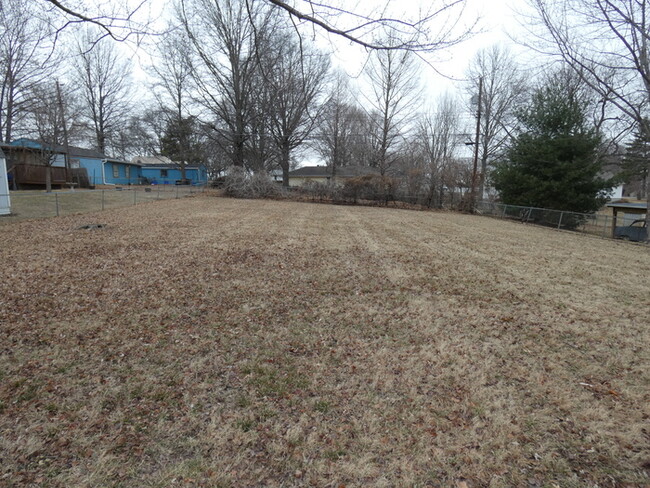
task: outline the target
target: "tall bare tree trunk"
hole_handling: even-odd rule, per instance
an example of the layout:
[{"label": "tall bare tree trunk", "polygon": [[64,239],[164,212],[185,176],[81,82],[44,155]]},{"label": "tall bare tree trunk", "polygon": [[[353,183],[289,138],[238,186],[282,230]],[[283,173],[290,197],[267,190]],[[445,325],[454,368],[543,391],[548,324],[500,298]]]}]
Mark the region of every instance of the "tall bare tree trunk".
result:
[{"label": "tall bare tree trunk", "polygon": [[52,191],[52,168],[51,164],[46,166],[45,182],[46,188],[46,193],[51,193]]},{"label": "tall bare tree trunk", "polygon": [[10,87],[9,92],[9,96],[7,102],[6,114],[7,114],[6,118],[5,133],[5,140],[7,144],[11,142],[13,127],[13,113],[14,109],[13,88]]},{"label": "tall bare tree trunk", "polygon": [[290,158],[290,150],[291,150],[289,142],[285,142],[281,148],[281,160],[280,164],[282,169],[283,175],[283,187],[289,187],[289,180]]},{"label": "tall bare tree trunk", "polygon": [[[650,179],[646,174],[645,183],[646,209],[646,220],[645,218],[646,224],[646,242],[650,243]],[[648,162],[649,167],[650,166],[650,162]]]}]

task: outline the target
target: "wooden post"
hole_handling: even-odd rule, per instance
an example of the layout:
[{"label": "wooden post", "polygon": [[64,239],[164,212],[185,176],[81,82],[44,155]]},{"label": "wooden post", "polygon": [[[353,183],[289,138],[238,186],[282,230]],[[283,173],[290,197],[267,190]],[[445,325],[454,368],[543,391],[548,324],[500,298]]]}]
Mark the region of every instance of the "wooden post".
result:
[{"label": "wooden post", "polygon": [[615,238],[615,231],[617,224],[617,213],[618,211],[616,207],[613,207],[613,215],[612,224],[611,237],[614,238]]}]

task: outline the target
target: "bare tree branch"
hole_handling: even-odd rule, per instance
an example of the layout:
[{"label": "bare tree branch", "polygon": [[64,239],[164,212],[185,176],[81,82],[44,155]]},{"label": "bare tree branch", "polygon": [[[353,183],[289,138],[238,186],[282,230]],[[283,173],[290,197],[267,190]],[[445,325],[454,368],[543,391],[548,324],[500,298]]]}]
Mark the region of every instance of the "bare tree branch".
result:
[{"label": "bare tree branch", "polygon": [[[465,21],[464,8],[467,0],[437,0],[436,6],[432,6],[430,10],[411,21],[384,15],[371,16],[333,5],[327,2],[316,2],[312,0],[302,0],[309,11],[295,7],[284,0],[261,0],[289,14],[291,18],[304,22],[370,50],[407,50],[419,52],[433,52],[456,45],[470,37],[477,23],[476,18],[460,26],[461,19]],[[130,10],[104,12],[98,2],[94,13],[85,12],[71,7],[62,0],[39,0],[50,5],[65,15],[67,21],[57,29],[57,34],[74,23],[91,23],[104,32],[104,36],[108,36],[117,41],[124,41],[134,35],[152,34],[136,18],[151,0],[143,0]],[[389,34],[392,44],[372,40],[377,29]],[[333,21],[336,16],[347,21],[353,20],[352,25],[345,27],[338,25]],[[387,0],[386,7],[391,1]]]},{"label": "bare tree branch", "polygon": [[65,22],[56,27],[55,41],[61,33],[69,27],[76,24],[92,24],[103,33],[98,35],[98,40],[109,37],[118,42],[123,42],[134,36],[140,38],[144,35],[150,35],[154,32],[147,28],[146,20],[138,19],[147,4],[151,0],[140,0],[138,4],[131,8],[125,7],[120,11],[113,3],[110,11],[105,11],[102,5],[98,4],[94,13],[89,13],[69,7],[61,0],[39,0],[50,5],[64,15]]},{"label": "bare tree branch", "polygon": [[[443,3],[439,8],[411,22],[395,18],[380,16],[374,18],[358,14],[351,11],[322,3],[317,3],[310,0],[304,0],[312,10],[311,14],[302,11],[281,0],[265,0],[269,3],[287,12],[292,16],[302,21],[311,23],[328,32],[370,50],[405,50],[421,52],[427,52],[436,51],[456,45],[469,37],[476,24],[476,20],[467,27],[456,33],[457,25],[464,11],[465,0],[453,0],[447,3]],[[334,12],[350,18],[355,18],[363,21],[348,28],[337,27],[332,23],[325,20],[326,14],[317,15],[313,8],[317,6],[322,8],[327,12]],[[391,42],[384,42],[373,40],[366,40],[363,32],[356,34],[369,28],[380,28],[389,35],[382,38]],[[435,21],[441,21],[445,26],[434,33],[430,25]],[[450,18],[442,19],[448,13]]]}]

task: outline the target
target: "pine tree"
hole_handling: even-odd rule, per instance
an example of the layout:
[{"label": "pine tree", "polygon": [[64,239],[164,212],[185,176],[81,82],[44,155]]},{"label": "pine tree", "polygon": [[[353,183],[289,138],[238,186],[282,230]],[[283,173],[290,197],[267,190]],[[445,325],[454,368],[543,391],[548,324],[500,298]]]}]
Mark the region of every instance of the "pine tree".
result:
[{"label": "pine tree", "polygon": [[161,155],[166,156],[178,164],[181,171],[181,179],[185,181],[185,169],[188,164],[195,164],[200,162],[200,146],[197,134],[198,130],[196,117],[184,117],[180,119],[170,118],[166,125],[165,131],[161,139]]},{"label": "pine tree", "polygon": [[513,140],[506,154],[505,160],[497,164],[492,176],[492,182],[506,204],[518,205],[587,213],[598,210],[603,204],[607,193],[613,184],[599,177],[602,165],[599,149],[601,140],[595,128],[590,127],[587,121],[588,104],[579,87],[561,72],[549,78],[546,84],[534,91],[529,107],[518,112],[520,132]]},{"label": "pine tree", "polygon": [[650,168],[650,134],[644,134],[642,130],[638,130],[634,135],[634,139],[626,146],[626,153],[622,165],[622,171],[621,176],[624,182],[629,183],[636,180],[641,182],[638,198],[643,200],[646,196],[645,191],[647,187],[647,180]]}]

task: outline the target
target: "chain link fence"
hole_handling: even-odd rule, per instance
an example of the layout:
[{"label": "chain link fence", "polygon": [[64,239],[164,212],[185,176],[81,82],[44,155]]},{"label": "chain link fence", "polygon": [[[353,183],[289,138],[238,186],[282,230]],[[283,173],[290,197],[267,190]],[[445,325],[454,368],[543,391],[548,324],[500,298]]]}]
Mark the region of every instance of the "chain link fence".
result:
[{"label": "chain link fence", "polygon": [[195,186],[176,186],[156,185],[154,186],[140,186],[118,187],[108,189],[88,190],[54,191],[50,193],[26,191],[20,191],[10,192],[11,206],[11,214],[0,218],[0,223],[26,219],[43,218],[100,211],[106,209],[132,206],[142,203],[168,199],[175,199],[197,194],[205,191],[205,185]]},{"label": "chain link fence", "polygon": [[[523,223],[530,223],[554,228],[581,232],[602,237],[613,237],[613,216],[601,213],[588,214],[513,205],[482,201],[476,204],[476,213],[506,219],[517,220]],[[619,226],[622,222],[619,217]]]}]

